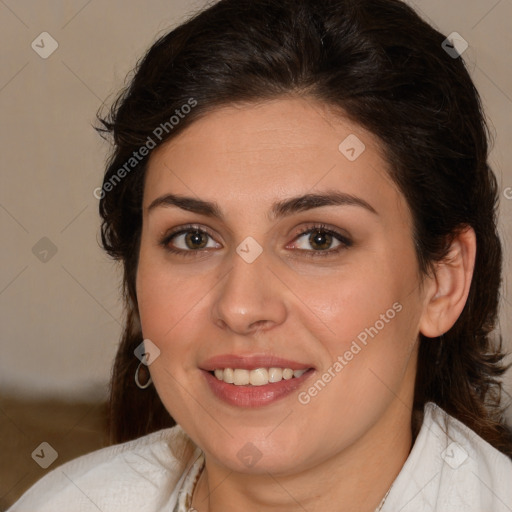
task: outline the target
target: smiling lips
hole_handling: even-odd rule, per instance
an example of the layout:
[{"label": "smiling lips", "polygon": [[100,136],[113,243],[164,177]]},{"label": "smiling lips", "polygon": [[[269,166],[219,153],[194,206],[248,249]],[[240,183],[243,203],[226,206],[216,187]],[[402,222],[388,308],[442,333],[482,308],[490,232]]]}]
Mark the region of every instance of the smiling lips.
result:
[{"label": "smiling lips", "polygon": [[252,408],[270,404],[289,395],[314,373],[314,368],[307,364],[266,355],[235,356],[231,355],[222,355],[211,358],[200,366],[207,384],[215,396],[229,405]]},{"label": "smiling lips", "polygon": [[215,369],[214,374],[217,379],[229,384],[233,384],[237,386],[247,385],[260,386],[300,377],[307,371],[307,368],[298,370],[294,370],[287,368],[272,367],[270,368],[259,368],[251,370],[226,368],[224,369]]}]

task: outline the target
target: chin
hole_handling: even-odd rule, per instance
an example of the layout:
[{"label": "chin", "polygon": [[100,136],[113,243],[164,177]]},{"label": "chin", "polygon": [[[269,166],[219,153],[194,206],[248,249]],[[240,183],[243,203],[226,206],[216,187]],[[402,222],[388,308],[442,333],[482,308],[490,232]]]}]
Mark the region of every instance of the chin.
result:
[{"label": "chin", "polygon": [[296,472],[302,461],[298,459],[303,459],[304,439],[299,434],[290,436],[286,432],[277,434],[267,427],[256,435],[253,431],[252,435],[246,432],[242,435],[235,436],[235,439],[231,439],[224,445],[215,444],[211,449],[210,454],[218,463],[234,472],[250,474],[286,474]]}]

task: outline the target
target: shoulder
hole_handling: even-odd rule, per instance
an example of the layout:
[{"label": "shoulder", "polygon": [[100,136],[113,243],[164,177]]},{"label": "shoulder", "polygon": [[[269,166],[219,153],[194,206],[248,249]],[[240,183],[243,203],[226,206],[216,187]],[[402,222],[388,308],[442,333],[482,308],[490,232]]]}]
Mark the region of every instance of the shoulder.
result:
[{"label": "shoulder", "polygon": [[33,486],[10,508],[8,512],[56,512],[70,510],[83,512],[101,510],[105,512],[124,511],[156,511],[172,501],[177,487],[190,460],[182,460],[178,454],[188,439],[180,426],[171,427],[128,442],[104,448],[70,461],[56,468],[46,475]]},{"label": "shoulder", "polygon": [[442,409],[433,403],[428,403],[425,410],[426,414],[425,428],[434,434],[433,445],[443,449],[441,456],[446,465],[452,469],[463,468],[465,472],[469,470],[476,473],[481,479],[487,478],[490,482],[490,488],[498,486],[502,483],[510,487],[512,472],[512,460],[489,443],[460,421],[448,414]]},{"label": "shoulder", "polygon": [[487,510],[495,512],[510,511],[512,507],[512,460],[496,449],[464,424],[430,401],[425,406],[423,424],[409,456],[394,484],[382,512],[397,507],[404,512],[411,511],[476,512]]}]

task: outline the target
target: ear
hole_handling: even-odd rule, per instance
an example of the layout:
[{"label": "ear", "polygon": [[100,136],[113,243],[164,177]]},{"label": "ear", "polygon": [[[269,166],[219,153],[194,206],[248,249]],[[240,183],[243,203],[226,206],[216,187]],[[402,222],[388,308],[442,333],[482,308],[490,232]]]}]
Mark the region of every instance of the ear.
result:
[{"label": "ear", "polygon": [[455,237],[450,246],[449,252],[444,260],[435,264],[434,276],[426,279],[425,284],[425,296],[424,309],[419,323],[420,331],[424,336],[432,338],[440,336],[446,332],[453,326],[463,310],[468,296],[473,274],[476,254],[476,236],[472,227],[467,227]]}]

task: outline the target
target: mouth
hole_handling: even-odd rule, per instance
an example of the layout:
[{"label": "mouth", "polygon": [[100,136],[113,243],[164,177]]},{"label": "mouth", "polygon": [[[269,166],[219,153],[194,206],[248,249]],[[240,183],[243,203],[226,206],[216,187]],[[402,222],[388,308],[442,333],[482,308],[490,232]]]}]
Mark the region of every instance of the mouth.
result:
[{"label": "mouth", "polygon": [[208,373],[215,376],[219,380],[227,384],[232,384],[236,386],[263,386],[269,384],[277,383],[286,380],[295,379],[299,378],[311,368],[307,368],[296,370],[289,368],[271,367],[269,368],[258,368],[251,370],[240,368],[218,368]]},{"label": "mouth", "polygon": [[201,365],[201,369],[210,390],[216,398],[232,406],[249,408],[267,405],[291,395],[299,388],[315,373],[315,368],[308,364],[265,355],[236,356],[231,355],[213,357]]}]

